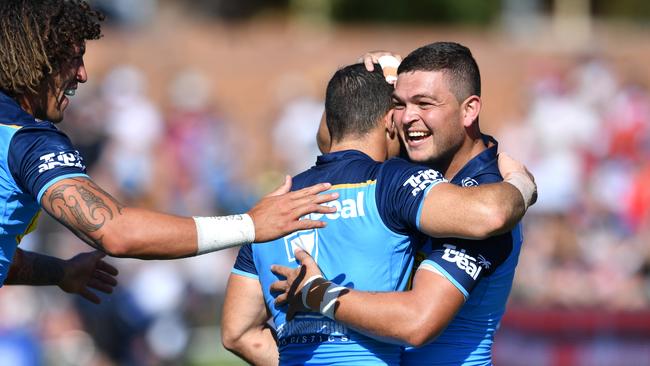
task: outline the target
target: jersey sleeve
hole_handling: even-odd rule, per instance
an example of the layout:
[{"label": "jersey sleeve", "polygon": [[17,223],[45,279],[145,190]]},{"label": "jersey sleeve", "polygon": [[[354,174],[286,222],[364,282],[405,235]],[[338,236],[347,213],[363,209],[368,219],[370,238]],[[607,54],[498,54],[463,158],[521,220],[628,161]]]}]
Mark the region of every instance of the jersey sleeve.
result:
[{"label": "jersey sleeve", "polygon": [[40,203],[41,196],[49,186],[62,179],[81,176],[87,177],[84,162],[78,151],[75,149],[67,136],[54,128],[46,128],[24,127],[15,134],[10,143],[8,159],[9,168],[14,179],[23,192],[28,193]]},{"label": "jersey sleeve", "polygon": [[254,262],[252,248],[252,244],[246,244],[240,248],[239,252],[237,257],[233,268],[231,272],[235,274],[257,279],[259,276]]},{"label": "jersey sleeve", "polygon": [[419,229],[419,221],[423,202],[430,189],[438,184],[446,181],[442,173],[430,168],[410,163],[402,159],[391,159],[383,164],[377,177],[377,183],[376,200],[379,213],[385,223],[392,231],[402,234],[408,234]]},{"label": "jersey sleeve", "polygon": [[431,239],[432,253],[419,265],[418,270],[428,270],[439,273],[445,277],[461,291],[466,299],[482,277],[487,276],[494,272],[499,266],[505,262],[513,249],[513,237],[511,232],[479,241],[455,238],[439,239]]}]

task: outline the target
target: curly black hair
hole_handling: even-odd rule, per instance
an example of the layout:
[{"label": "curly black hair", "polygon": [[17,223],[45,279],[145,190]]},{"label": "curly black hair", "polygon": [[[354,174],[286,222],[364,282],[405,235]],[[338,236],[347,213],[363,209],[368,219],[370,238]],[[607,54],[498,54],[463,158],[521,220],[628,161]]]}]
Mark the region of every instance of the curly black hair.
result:
[{"label": "curly black hair", "polygon": [[76,56],[75,46],[81,46],[84,41],[98,39],[102,36],[100,23],[104,18],[103,14],[94,10],[83,0],[1,0],[0,5],[0,63],[0,89],[14,98],[31,92],[35,93],[40,85]]}]

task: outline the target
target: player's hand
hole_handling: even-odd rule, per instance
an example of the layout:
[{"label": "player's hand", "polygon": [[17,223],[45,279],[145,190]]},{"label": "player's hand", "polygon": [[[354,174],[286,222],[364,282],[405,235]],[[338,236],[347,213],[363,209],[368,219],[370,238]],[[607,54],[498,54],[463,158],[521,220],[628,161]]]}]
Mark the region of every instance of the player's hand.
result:
[{"label": "player's hand", "polygon": [[397,79],[397,69],[403,58],[398,54],[387,51],[372,51],[363,55],[357,62],[363,62],[368,71],[374,71],[374,64],[380,64],[387,83],[394,84]]},{"label": "player's hand", "polygon": [[[524,164],[514,159],[506,153],[502,152],[498,154],[498,164],[500,172],[505,181],[514,178],[527,188],[522,193],[527,201],[526,207],[529,207],[537,201],[537,188],[534,177],[526,167]],[[528,194],[524,194],[524,192],[531,192]]]},{"label": "player's hand", "polygon": [[270,194],[261,199],[248,213],[254,222],[255,230],[255,242],[267,242],[296,231],[324,227],[326,222],[307,219],[299,220],[304,216],[311,213],[318,213],[327,214],[336,212],[336,207],[321,205],[339,198],[339,193],[331,193],[319,194],[331,188],[331,183],[321,183],[297,191],[289,192],[291,185],[291,178],[287,177],[284,184]]},{"label": "player's hand", "polygon": [[118,282],[115,277],[118,273],[117,269],[103,260],[104,253],[96,251],[79,254],[64,262],[64,274],[63,278],[58,286],[65,292],[78,294],[87,300],[96,304],[100,304],[101,300],[91,289],[110,294]]},{"label": "player's hand", "polygon": [[271,284],[270,289],[271,293],[279,293],[275,301],[275,306],[281,306],[288,303],[287,320],[291,320],[297,312],[318,312],[320,308],[320,304],[323,298],[324,292],[330,282],[323,278],[321,270],[311,256],[305,251],[299,249],[295,251],[295,259],[302,264],[296,268],[290,268],[285,266],[275,265],[271,266],[271,271],[275,274],[285,278],[285,280],[279,280]]}]

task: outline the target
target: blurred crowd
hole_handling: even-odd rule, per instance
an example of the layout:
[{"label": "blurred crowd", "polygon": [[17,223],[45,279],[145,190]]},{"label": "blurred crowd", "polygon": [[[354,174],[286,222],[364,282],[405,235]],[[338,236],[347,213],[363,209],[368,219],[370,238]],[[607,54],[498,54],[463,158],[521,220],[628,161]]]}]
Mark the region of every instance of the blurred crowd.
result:
[{"label": "blurred crowd", "polygon": [[525,218],[526,233],[511,302],[538,307],[591,308],[618,310],[650,309],[650,188],[647,184],[650,173],[650,98],[647,88],[597,57],[585,57],[569,68],[542,63],[535,64],[527,85],[527,104],[522,110],[520,120],[507,123],[499,133],[503,148],[525,161],[537,179],[540,200]]},{"label": "blurred crowd", "polygon": [[[524,306],[556,308],[597,308],[605,310],[650,310],[650,189],[644,183],[650,176],[650,95],[647,89],[597,57],[586,57],[567,67],[538,63],[525,84],[528,94],[518,120],[505,122],[502,129],[494,132],[503,149],[525,162],[538,180],[540,199],[525,218],[525,241],[511,298],[512,303]],[[172,78],[164,105],[157,105],[147,95],[147,79],[138,68],[117,66],[102,78],[79,88],[61,126],[85,158],[91,176],[123,202],[183,215],[217,215],[244,212],[261,196],[282,180],[282,174],[297,172],[311,165],[317,153],[315,137],[324,102],[304,88],[305,81],[288,74],[279,90],[277,114],[262,122],[273,125],[268,156],[248,157],[247,145],[257,143],[238,131],[238,122],[210,103],[211,87],[198,71],[187,70]],[[103,305],[96,306],[52,288],[4,287],[0,292],[0,365],[110,365],[211,364],[220,345],[218,324],[225,283],[237,251],[233,250],[177,261],[109,260],[121,270],[118,292],[103,298]],[[52,220],[42,216],[39,230],[27,237],[21,246],[66,258],[89,248]],[[266,169],[252,175],[241,162],[263,159]]]}]

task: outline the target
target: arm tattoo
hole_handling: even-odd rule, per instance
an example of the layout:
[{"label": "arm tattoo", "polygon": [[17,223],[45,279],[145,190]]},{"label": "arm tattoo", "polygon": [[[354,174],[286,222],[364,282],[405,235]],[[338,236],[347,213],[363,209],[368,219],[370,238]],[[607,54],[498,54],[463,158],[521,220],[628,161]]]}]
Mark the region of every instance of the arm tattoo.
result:
[{"label": "arm tattoo", "polygon": [[91,234],[102,228],[106,223],[122,213],[124,206],[90,180],[73,178],[69,180],[75,182],[57,185],[47,196],[47,201],[43,202],[46,209],[52,216],[68,228],[80,238],[95,247],[102,247],[101,242],[102,236],[92,238]]}]

